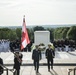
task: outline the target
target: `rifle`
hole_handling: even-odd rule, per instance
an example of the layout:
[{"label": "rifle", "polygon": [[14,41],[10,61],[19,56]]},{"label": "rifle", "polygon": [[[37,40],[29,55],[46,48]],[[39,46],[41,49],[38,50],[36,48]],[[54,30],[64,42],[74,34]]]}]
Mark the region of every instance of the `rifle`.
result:
[{"label": "rifle", "polygon": [[17,59],[18,59],[19,63],[22,63],[22,58],[21,60],[19,54],[12,52]]}]

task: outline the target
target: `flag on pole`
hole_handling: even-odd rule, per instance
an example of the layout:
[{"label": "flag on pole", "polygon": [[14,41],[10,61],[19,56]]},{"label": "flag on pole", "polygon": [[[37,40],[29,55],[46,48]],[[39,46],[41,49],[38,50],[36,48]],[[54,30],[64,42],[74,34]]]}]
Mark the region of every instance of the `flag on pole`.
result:
[{"label": "flag on pole", "polygon": [[21,45],[21,50],[23,50],[27,45],[27,44],[31,43],[30,42],[28,35],[28,32],[27,32],[25,20],[25,16],[24,15],[23,21],[22,32]]}]

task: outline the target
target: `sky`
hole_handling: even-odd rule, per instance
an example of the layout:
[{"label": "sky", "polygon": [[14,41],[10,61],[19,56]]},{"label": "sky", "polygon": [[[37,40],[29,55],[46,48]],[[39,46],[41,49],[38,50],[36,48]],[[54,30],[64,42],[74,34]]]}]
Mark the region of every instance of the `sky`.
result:
[{"label": "sky", "polygon": [[30,26],[35,25],[54,25],[61,24],[59,25],[64,24],[76,24],[76,0],[0,0],[0,26],[22,26],[23,22],[23,17],[25,14],[26,26],[32,25]]}]

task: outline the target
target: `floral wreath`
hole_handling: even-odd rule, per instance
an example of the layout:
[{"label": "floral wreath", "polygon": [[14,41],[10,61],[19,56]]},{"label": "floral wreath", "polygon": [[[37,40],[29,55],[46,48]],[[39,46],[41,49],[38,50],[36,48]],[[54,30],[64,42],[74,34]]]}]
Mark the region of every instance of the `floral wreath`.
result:
[{"label": "floral wreath", "polygon": [[40,43],[39,46],[39,50],[44,51],[45,49],[46,48],[44,43]]}]

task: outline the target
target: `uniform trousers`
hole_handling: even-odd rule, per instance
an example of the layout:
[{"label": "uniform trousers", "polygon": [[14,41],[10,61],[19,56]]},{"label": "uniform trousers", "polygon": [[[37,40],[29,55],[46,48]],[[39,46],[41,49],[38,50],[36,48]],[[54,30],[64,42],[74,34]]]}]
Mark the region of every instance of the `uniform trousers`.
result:
[{"label": "uniform trousers", "polygon": [[34,60],[34,66],[36,71],[38,72],[39,66],[39,60]]},{"label": "uniform trousers", "polygon": [[50,70],[50,61],[51,63],[51,68],[53,68],[53,59],[47,59],[48,66],[48,70]]}]

